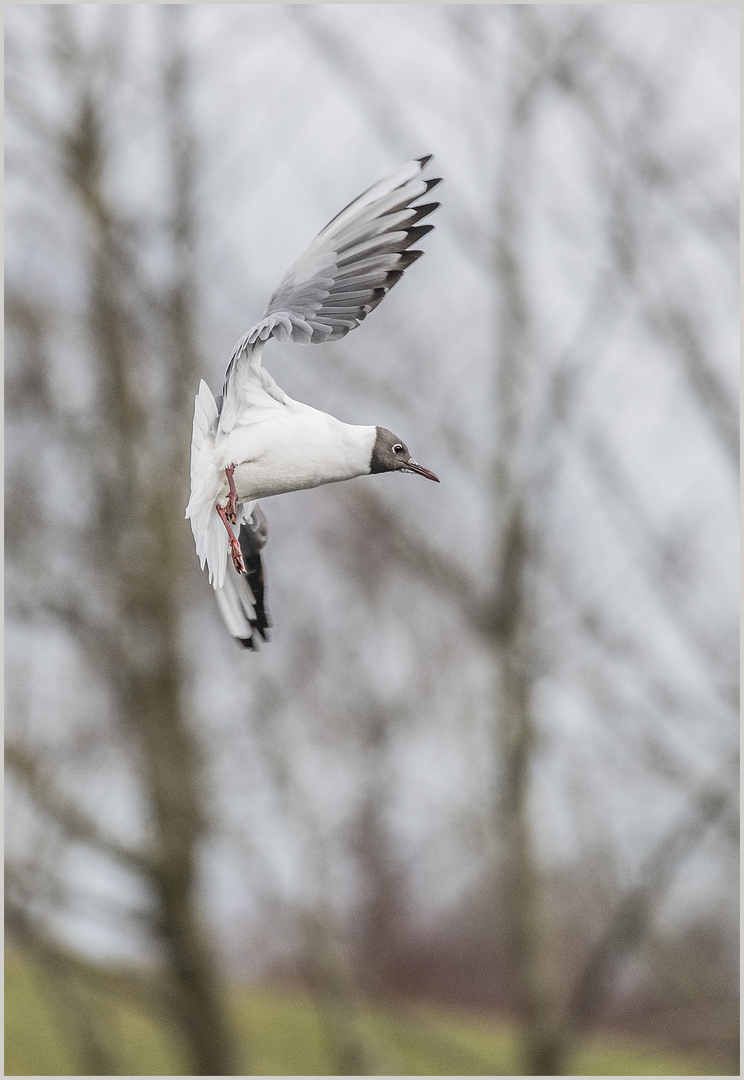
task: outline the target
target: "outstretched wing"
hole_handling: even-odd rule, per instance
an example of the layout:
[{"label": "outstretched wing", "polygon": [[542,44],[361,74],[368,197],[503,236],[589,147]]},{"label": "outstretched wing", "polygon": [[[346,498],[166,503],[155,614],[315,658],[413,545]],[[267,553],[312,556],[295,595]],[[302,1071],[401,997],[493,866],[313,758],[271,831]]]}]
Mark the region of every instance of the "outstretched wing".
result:
[{"label": "outstretched wing", "polygon": [[238,575],[229,559],[223,586],[216,589],[217,602],[228,630],[245,648],[258,649],[259,638],[268,641],[268,633],[271,623],[266,604],[264,579],[261,552],[266,542],[268,531],[266,517],[256,502],[241,525],[238,537],[246,569],[246,575]]},{"label": "outstretched wing", "polygon": [[337,340],[359,325],[396,283],[404,270],[424,253],[411,247],[435,226],[417,224],[439,206],[438,202],[413,205],[442,179],[423,180],[420,175],[430,159],[430,155],[408,163],[389,177],[372,186],[332,219],[288,269],[273,294],[261,320],[250,329],[237,345],[226,373],[224,392],[226,397],[236,369],[253,354],[253,363],[259,360],[262,343],[273,337],[280,341],[292,340],[304,344]]}]

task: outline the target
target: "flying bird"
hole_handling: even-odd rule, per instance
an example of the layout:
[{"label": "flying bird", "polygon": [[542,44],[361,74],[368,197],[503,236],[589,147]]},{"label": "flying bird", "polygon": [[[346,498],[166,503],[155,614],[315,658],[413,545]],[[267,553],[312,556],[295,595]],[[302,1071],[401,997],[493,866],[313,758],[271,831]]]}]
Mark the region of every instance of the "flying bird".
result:
[{"label": "flying bird", "polygon": [[196,397],[191,446],[191,494],[187,509],[202,570],[206,565],[227,630],[245,647],[257,649],[259,637],[267,641],[270,624],[266,603],[261,553],[267,538],[267,521],[257,501],[261,498],[380,472],[412,472],[439,483],[437,475],[415,462],[403,440],[384,427],[352,425],[288,397],[261,364],[263,349],[270,338],[307,344],[338,340],[359,325],[423,252],[412,247],[435,226],[419,223],[440,206],[439,202],[418,203],[442,178],[422,179],[422,172],[432,157],[428,155],[410,162],[367,190],[332,219],[284,274],[260,319],[236,345],[226,373],[222,395],[216,399],[203,379]]}]

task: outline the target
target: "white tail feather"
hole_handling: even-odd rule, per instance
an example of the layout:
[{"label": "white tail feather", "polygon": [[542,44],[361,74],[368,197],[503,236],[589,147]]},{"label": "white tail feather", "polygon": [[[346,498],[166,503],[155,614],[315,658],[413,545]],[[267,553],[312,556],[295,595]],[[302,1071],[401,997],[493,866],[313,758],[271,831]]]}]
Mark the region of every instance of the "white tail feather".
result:
[{"label": "white tail feather", "polygon": [[215,509],[222,488],[222,478],[215,470],[211,455],[214,444],[214,433],[219,415],[214,397],[206,382],[202,379],[195,401],[191,448],[191,495],[185,516],[190,520],[201,568],[208,566],[210,584],[220,590],[224,585],[229,549],[227,532]]}]

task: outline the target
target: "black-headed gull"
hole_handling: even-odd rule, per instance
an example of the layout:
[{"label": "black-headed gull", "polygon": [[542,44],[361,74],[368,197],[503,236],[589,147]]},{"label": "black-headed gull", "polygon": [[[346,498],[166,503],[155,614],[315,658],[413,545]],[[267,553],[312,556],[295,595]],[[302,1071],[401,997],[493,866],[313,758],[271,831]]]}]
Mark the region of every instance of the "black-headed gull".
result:
[{"label": "black-headed gull", "polygon": [[411,247],[435,226],[417,224],[439,206],[437,202],[413,205],[442,179],[421,179],[431,155],[410,162],[387,178],[375,184],[334,217],[287,270],[273,294],[262,318],[237,344],[227,369],[222,396],[216,400],[203,379],[196,397],[191,448],[191,495],[187,509],[202,569],[206,563],[228,631],[246,647],[257,648],[258,635],[267,641],[270,623],[265,604],[261,552],[267,537],[266,519],[256,501],[264,497],[385,471],[413,472],[438,482],[436,475],[415,462],[403,441],[383,427],[350,425],[285,395],[261,364],[262,351],[269,337],[306,344],[337,340],[359,325],[423,252]]}]

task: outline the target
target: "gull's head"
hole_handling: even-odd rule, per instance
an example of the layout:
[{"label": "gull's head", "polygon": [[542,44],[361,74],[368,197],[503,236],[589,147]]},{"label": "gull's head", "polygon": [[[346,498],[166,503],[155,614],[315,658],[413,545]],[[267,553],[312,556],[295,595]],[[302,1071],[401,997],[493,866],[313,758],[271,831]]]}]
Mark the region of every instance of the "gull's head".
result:
[{"label": "gull's head", "polygon": [[428,479],[439,482],[438,478],[434,473],[420,465],[414,460],[404,442],[386,428],[377,427],[375,440],[371,455],[370,468],[371,473],[399,471],[416,473]]}]

